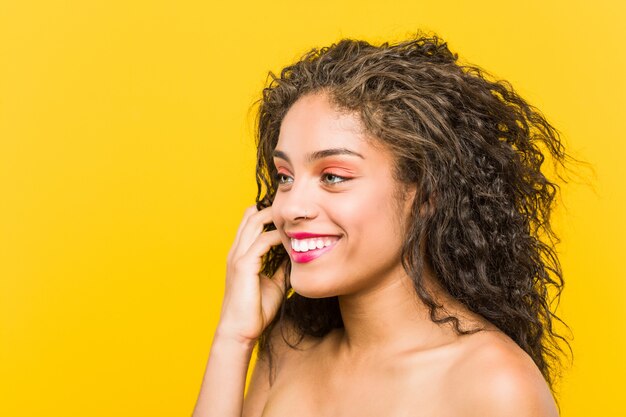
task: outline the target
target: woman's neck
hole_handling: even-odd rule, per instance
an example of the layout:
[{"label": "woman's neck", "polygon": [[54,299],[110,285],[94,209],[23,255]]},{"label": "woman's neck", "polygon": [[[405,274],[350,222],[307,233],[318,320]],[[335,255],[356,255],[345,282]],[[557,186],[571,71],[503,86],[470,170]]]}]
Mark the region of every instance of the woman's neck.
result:
[{"label": "woman's neck", "polygon": [[[439,346],[445,345],[457,340],[458,336],[450,324],[439,325],[431,320],[429,309],[418,297],[411,280],[400,265],[391,274],[380,281],[380,285],[368,291],[339,297],[339,303],[344,325],[339,347],[347,357],[395,354],[405,351],[427,350]],[[471,313],[437,284],[430,270],[426,269],[423,276],[426,288],[438,304],[442,304],[447,311],[455,315],[468,324]]]}]

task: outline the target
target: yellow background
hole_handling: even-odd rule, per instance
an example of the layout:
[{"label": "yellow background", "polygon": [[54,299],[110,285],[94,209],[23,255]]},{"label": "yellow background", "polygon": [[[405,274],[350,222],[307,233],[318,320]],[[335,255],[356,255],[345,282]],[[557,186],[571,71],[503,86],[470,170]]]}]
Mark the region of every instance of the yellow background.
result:
[{"label": "yellow background", "polygon": [[253,2],[73,0],[62,1],[0,0],[0,416],[190,416],[199,388],[221,300],[226,256],[244,209],[255,201],[252,103],[259,97],[268,70],[278,70],[313,46],[323,46],[346,36],[373,41],[398,40],[419,28],[438,32],[465,61],[477,63],[501,78],[507,79],[560,130],[571,153],[595,165],[596,176],[566,186],[557,221],[566,286],[559,312],[573,330],[574,366],[565,372],[560,395],[564,416],[623,416],[626,381],[626,269],[623,256],[626,245],[626,187],[623,182],[626,151],[626,3],[617,0],[501,1],[293,1]]}]

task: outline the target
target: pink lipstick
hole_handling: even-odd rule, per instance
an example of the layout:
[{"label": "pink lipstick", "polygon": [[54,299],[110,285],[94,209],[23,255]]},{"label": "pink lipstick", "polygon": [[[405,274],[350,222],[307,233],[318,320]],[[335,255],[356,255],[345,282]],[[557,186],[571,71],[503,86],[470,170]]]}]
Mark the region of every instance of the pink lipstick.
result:
[{"label": "pink lipstick", "polygon": [[306,232],[298,232],[296,233],[286,232],[286,234],[289,238],[300,239],[314,238],[318,237],[331,236],[331,235],[318,234]]}]

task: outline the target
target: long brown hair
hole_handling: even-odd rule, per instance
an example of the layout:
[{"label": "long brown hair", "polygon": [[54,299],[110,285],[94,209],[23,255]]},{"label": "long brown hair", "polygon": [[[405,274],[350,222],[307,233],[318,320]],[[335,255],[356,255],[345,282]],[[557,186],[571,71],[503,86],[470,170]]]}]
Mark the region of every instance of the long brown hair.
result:
[{"label": "long brown hair", "polygon": [[[538,110],[521,98],[507,82],[493,79],[477,66],[460,65],[444,41],[436,36],[419,36],[414,39],[394,44],[372,45],[366,42],[346,39],[327,47],[312,50],[276,75],[270,73],[271,80],[260,101],[258,116],[257,203],[259,209],[271,205],[276,192],[275,171],[271,154],[277,144],[281,122],[292,104],[306,93],[324,92],[339,108],[356,113],[370,135],[377,138],[394,153],[396,165],[395,175],[398,182],[417,184],[418,192],[402,253],[402,265],[413,281],[417,295],[429,309],[431,320],[440,324],[450,322],[459,335],[475,332],[461,328],[458,317],[442,313],[421,280],[424,262],[429,262],[440,284],[467,308],[489,320],[518,344],[533,360],[551,387],[560,365],[560,340],[569,345],[553,326],[556,321],[562,322],[551,307],[559,298],[564,284],[561,267],[554,247],[559,240],[551,228],[550,217],[559,186],[541,171],[545,156],[549,155],[556,166],[563,167],[568,159],[558,133]],[[300,335],[323,336],[333,329],[343,326],[337,298],[308,299],[295,293],[285,297],[281,310],[260,338],[260,354],[272,353],[268,335],[279,321],[288,320]],[[272,275],[281,263],[290,261],[282,245],[272,249],[264,260],[264,273]],[[424,215],[418,215],[421,206],[432,201],[434,208]]]}]

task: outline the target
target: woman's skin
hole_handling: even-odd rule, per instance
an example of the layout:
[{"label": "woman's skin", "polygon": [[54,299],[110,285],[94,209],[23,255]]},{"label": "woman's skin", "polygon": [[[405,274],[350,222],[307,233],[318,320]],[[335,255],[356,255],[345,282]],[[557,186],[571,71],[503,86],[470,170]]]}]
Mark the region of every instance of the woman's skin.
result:
[{"label": "woman's skin", "polygon": [[[343,416],[530,417],[559,416],[549,389],[536,365],[518,345],[479,315],[471,312],[441,289],[429,268],[425,270],[424,281],[445,309],[460,318],[464,329],[480,327],[484,331],[459,337],[451,326],[434,324],[414,290],[410,279],[402,267],[400,257],[404,231],[416,190],[397,183],[393,177],[393,156],[375,139],[363,134],[358,116],[337,110],[322,93],[303,96],[289,110],[282,123],[274,160],[278,173],[279,187],[272,206],[259,212],[253,207],[247,210],[229,254],[225,296],[221,314],[194,416],[229,417]],[[276,379],[269,385],[268,362],[258,360],[244,403],[243,396],[246,373],[254,344],[278,310],[283,294],[281,272],[271,279],[259,275],[262,255],[277,243],[285,246],[291,259],[290,285],[297,293],[310,298],[337,296],[345,328],[334,330],[321,339],[306,337],[296,350],[285,345],[278,325],[274,330]],[[298,254],[292,247],[292,237],[300,233],[317,234],[326,248]],[[263,224],[274,222],[276,231],[262,232]]]}]

